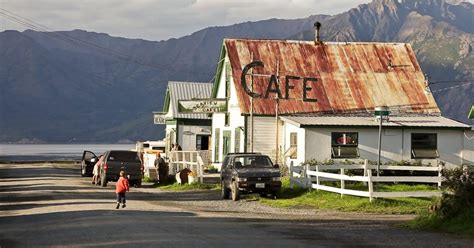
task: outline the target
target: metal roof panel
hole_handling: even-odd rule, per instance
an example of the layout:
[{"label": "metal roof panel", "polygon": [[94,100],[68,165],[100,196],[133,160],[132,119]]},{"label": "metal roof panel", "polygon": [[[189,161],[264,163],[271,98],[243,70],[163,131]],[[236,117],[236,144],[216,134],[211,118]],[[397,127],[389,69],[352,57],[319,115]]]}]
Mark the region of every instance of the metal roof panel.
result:
[{"label": "metal roof panel", "polygon": [[[285,94],[285,76],[299,76],[300,80],[290,80],[290,84],[295,88],[290,90],[288,99],[280,99],[279,114],[286,115],[301,113],[328,113],[371,112],[377,106],[384,105],[401,109],[408,113],[439,114],[440,111],[431,93],[425,91],[424,77],[411,46],[405,43],[367,43],[363,42],[345,43],[328,42],[317,45],[312,41],[262,40],[240,39],[225,39],[224,45],[230,60],[233,77],[242,113],[246,114],[250,113],[250,101],[241,84],[241,75],[243,67],[251,62],[251,58],[264,62],[264,67],[254,67],[253,74],[264,74],[269,76],[254,76],[254,91],[264,96],[268,87],[270,75],[276,75],[278,62],[279,88],[284,98]],[[267,98],[254,99],[254,113],[264,115],[275,115],[275,93],[270,93]],[[309,98],[316,98],[318,102],[303,102],[303,78],[317,78],[317,82],[309,82],[307,86],[313,88],[307,92]],[[249,74],[246,81],[250,82]]]},{"label": "metal roof panel", "polygon": [[[368,127],[373,126],[375,127],[379,125],[378,121],[375,117],[361,116],[285,116],[280,118],[284,121],[300,127],[305,126],[361,126]],[[391,116],[388,122],[384,122],[382,126],[397,127],[429,127],[452,128],[456,128],[469,129],[471,126],[440,116]]]},{"label": "metal roof panel", "polygon": [[206,114],[200,114],[178,113],[178,100],[191,100],[195,98],[208,98],[211,96],[212,88],[213,83],[189,82],[184,82],[170,81],[168,84],[168,89],[170,94],[171,102],[171,107],[173,111],[173,118],[178,119],[203,119],[207,120],[212,118]]}]

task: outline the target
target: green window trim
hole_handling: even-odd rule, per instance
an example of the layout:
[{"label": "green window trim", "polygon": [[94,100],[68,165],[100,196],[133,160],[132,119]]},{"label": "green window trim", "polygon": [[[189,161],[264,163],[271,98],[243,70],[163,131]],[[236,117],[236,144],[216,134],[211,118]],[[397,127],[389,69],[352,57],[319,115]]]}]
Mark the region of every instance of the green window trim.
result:
[{"label": "green window trim", "polygon": [[225,130],[224,129],[222,137],[223,136],[222,158],[224,158],[227,154],[231,152],[230,148],[231,148],[232,141],[231,136],[231,131],[229,130]]},{"label": "green window trim", "polygon": [[220,134],[220,128],[215,128],[214,139],[214,162],[219,162],[219,156],[220,150],[219,152],[220,146],[219,148]]}]

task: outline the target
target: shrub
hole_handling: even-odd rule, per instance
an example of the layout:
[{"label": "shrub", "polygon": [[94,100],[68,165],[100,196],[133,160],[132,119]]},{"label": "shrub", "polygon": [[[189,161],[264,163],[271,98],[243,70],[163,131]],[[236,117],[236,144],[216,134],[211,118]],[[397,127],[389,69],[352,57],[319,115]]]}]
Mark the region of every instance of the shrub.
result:
[{"label": "shrub", "polygon": [[218,169],[212,165],[209,165],[206,169],[207,172],[212,173],[217,173],[218,171]]},{"label": "shrub", "polygon": [[445,219],[454,217],[462,214],[465,210],[474,208],[474,167],[463,166],[465,167],[458,167],[454,169],[446,169],[442,170],[442,174],[445,179],[442,187],[445,191],[442,196],[439,202],[435,204],[432,208],[440,218]]}]

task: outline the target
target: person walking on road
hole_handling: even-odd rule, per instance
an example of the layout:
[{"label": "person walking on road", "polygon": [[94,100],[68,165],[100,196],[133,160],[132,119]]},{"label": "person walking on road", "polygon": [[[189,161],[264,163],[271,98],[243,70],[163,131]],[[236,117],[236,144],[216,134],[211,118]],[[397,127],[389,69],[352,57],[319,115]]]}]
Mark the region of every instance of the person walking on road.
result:
[{"label": "person walking on road", "polygon": [[125,208],[126,206],[126,199],[125,194],[128,190],[129,192],[129,182],[125,175],[125,173],[124,171],[120,171],[120,177],[116,184],[116,188],[117,202],[116,209],[118,209],[120,205],[121,202],[122,204],[122,208]]}]

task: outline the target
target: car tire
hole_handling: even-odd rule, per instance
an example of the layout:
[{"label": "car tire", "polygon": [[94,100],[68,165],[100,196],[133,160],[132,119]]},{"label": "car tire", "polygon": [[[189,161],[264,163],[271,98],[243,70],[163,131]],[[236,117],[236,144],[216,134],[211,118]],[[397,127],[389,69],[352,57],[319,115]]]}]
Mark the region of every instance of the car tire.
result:
[{"label": "car tire", "polygon": [[240,192],[238,188],[237,182],[234,181],[232,185],[231,193],[232,197],[233,202],[234,201],[238,201],[240,198]]},{"label": "car tire", "polygon": [[267,196],[267,193],[262,192],[258,194],[261,196],[259,197],[263,197],[262,198]]},{"label": "car tire", "polygon": [[82,162],[81,165],[81,175],[82,177],[86,177],[87,176],[86,173],[87,175],[86,170],[86,165],[85,167],[84,162]]},{"label": "car tire", "polygon": [[106,187],[107,185],[107,181],[106,176],[105,174],[101,174],[101,178],[100,183],[102,187]]},{"label": "car tire", "polygon": [[226,187],[224,181],[222,181],[221,184],[221,195],[222,199],[229,199],[230,194],[230,190]]}]

